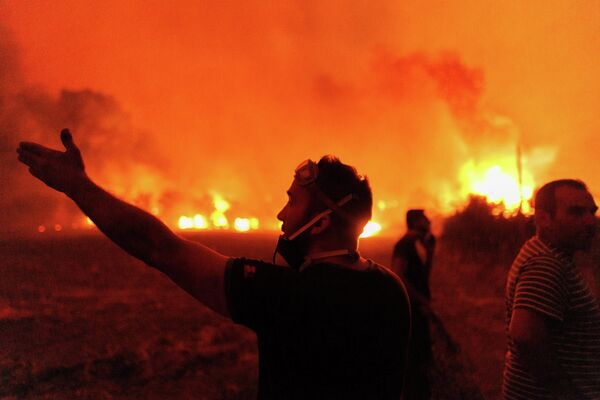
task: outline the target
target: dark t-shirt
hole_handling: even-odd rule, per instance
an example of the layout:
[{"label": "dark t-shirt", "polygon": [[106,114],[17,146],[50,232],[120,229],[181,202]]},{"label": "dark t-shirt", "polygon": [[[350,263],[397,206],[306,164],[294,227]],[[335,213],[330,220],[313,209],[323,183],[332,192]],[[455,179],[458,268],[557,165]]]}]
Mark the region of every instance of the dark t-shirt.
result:
[{"label": "dark t-shirt", "polygon": [[406,269],[402,275],[400,271],[394,271],[405,279],[407,283],[428,299],[431,297],[429,285],[429,276],[431,268],[431,264],[428,262],[424,262],[419,255],[416,247],[418,238],[416,235],[406,234],[395,245],[392,257],[404,259],[406,263]]},{"label": "dark t-shirt", "polygon": [[410,332],[410,308],[408,298],[400,280],[388,270],[374,263],[366,270],[358,271],[327,263],[314,264],[300,272],[292,269],[255,260],[231,259],[226,270],[226,293],[230,314],[235,322],[248,326],[256,332],[259,346],[259,399],[399,399],[402,391],[407,344]]}]

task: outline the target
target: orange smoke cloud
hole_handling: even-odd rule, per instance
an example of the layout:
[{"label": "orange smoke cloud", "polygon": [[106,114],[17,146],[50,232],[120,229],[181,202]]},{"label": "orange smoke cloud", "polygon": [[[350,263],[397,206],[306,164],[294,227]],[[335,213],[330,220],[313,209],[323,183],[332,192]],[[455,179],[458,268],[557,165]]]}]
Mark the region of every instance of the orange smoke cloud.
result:
[{"label": "orange smoke cloud", "polygon": [[39,210],[28,224],[52,226],[63,216],[77,213],[63,198],[33,184],[23,171],[16,172],[12,153],[17,141],[26,138],[58,147],[57,131],[69,125],[82,147],[90,174],[113,191],[160,215],[175,227],[180,216],[205,215],[207,219],[214,210],[211,193],[220,193],[231,205],[230,225],[238,217],[274,221],[297,162],[332,152],[371,177],[376,200],[375,218],[384,230],[401,227],[405,207],[423,207],[443,213],[461,205],[468,192],[478,191],[487,172],[497,167],[514,179],[517,173],[516,148],[521,147],[524,184],[535,186],[550,178],[569,176],[585,179],[593,189],[600,187],[595,160],[598,98],[600,57],[595,39],[600,36],[595,6],[550,4],[497,5],[493,13],[480,2],[466,1],[438,4],[435,12],[421,2],[357,3],[342,2],[322,3],[286,1],[267,7],[259,1],[205,4],[184,1],[177,4],[108,1],[97,4],[68,1],[55,3],[34,1],[13,3],[0,17],[8,32],[0,41],[5,65],[0,68],[0,96],[14,108],[0,119],[2,151],[2,160],[13,194],[2,199],[12,219],[24,219],[25,210]]}]

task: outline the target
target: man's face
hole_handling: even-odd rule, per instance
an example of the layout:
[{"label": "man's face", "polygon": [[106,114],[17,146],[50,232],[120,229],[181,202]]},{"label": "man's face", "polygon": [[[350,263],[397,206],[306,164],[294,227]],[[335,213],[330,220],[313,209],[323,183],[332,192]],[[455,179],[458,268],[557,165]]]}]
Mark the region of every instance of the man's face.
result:
[{"label": "man's face", "polygon": [[595,214],[598,208],[592,196],[588,191],[575,188],[568,186],[562,186],[557,188],[555,192],[556,208],[554,215],[549,217],[546,223],[547,230],[556,244],[564,250],[570,251],[583,250],[589,249],[591,245],[596,232],[596,219]]},{"label": "man's face", "polygon": [[427,217],[423,215],[418,221],[417,223],[416,230],[423,236],[424,236],[430,232],[431,225],[430,221]]},{"label": "man's face", "polygon": [[299,185],[296,180],[294,180],[287,192],[288,200],[277,216],[278,219],[283,222],[282,231],[287,238],[308,222],[309,215],[308,215],[311,197],[309,190]]}]

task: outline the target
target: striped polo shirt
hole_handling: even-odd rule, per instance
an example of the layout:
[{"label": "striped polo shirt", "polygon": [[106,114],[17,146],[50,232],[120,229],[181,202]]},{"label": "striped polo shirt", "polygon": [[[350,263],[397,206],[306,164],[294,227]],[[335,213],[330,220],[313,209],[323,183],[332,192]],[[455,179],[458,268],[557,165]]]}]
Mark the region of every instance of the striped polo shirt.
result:
[{"label": "striped polo shirt", "polygon": [[[533,311],[557,322],[551,325],[551,342],[561,369],[577,390],[570,398],[577,399],[600,399],[600,311],[597,301],[571,257],[545,244],[538,237],[533,237],[524,245],[511,267],[508,276],[506,288],[506,319],[508,332],[513,309],[521,308]],[[512,340],[509,334],[504,373],[503,395],[505,399],[547,399],[554,398],[550,392],[536,381],[523,365]]]}]

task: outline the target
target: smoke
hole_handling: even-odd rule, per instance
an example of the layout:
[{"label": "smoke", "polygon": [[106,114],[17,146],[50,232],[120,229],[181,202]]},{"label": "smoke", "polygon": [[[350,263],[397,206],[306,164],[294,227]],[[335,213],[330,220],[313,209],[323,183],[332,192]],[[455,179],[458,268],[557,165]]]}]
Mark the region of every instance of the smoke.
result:
[{"label": "smoke", "polygon": [[[5,211],[0,218],[1,227],[7,231],[44,224],[52,225],[72,220],[74,209],[63,196],[52,192],[27,176],[26,168],[16,162],[15,150],[18,142],[23,140],[39,142],[54,148],[63,148],[58,139],[58,133],[62,127],[71,127],[76,132],[85,133],[77,135],[77,143],[87,157],[86,162],[97,175],[108,178],[117,172],[124,175],[125,183],[131,183],[131,172],[136,168],[145,169],[158,180],[162,179],[161,170],[157,168],[151,157],[153,153],[149,150],[147,142],[141,142],[133,130],[128,128],[127,119],[113,99],[102,94],[88,90],[80,91],[63,90],[56,99],[41,90],[22,87],[17,89],[11,94],[3,93],[4,111],[0,117],[0,134],[2,138],[0,152],[3,179],[2,188],[4,194],[0,205]],[[131,149],[139,150],[143,156],[137,157],[135,165],[127,153]]]},{"label": "smoke", "polygon": [[[160,154],[155,152],[155,145],[146,133],[131,126],[130,119],[113,97],[91,90],[62,90],[58,96],[51,96],[44,88],[27,86],[21,74],[17,47],[6,39],[11,37],[4,31],[0,45],[0,57],[3,61],[0,70],[0,166],[2,194],[0,201],[0,232],[4,237],[23,230],[32,232],[40,225],[70,224],[79,213],[65,197],[48,189],[28,176],[26,168],[17,162],[15,149],[20,141],[33,141],[62,150],[58,134],[63,127],[69,127],[76,133],[76,142],[86,157],[86,161],[92,174],[101,177],[100,182],[111,184],[112,189],[149,208],[165,190],[163,173],[167,164],[161,160]],[[145,186],[134,182],[140,170],[153,181],[146,183],[146,191],[131,192],[132,187],[139,189]],[[158,189],[158,193],[152,194],[149,188]]]},{"label": "smoke", "polygon": [[[146,208],[156,208],[169,225],[181,214],[211,213],[211,194],[219,193],[232,203],[231,215],[254,216],[270,222],[283,202],[294,168],[301,160],[333,153],[371,178],[376,202],[375,217],[392,227],[400,227],[406,207],[423,207],[445,213],[462,204],[465,190],[461,175],[467,165],[475,166],[498,159],[513,164],[517,146],[521,148],[524,166],[538,182],[559,174],[591,178],[588,161],[568,155],[581,153],[581,135],[571,142],[563,138],[570,128],[583,126],[590,141],[595,122],[578,122],[562,103],[551,103],[549,83],[561,78],[560,95],[574,87],[575,71],[558,74],[578,60],[563,53],[559,63],[548,57],[546,29],[558,16],[585,10],[543,14],[529,5],[517,10],[507,6],[491,17],[477,3],[462,7],[439,5],[443,24],[425,6],[415,2],[369,4],[365,3],[281,2],[269,8],[258,2],[201,4],[193,2],[182,7],[130,2],[126,6],[110,1],[95,6],[65,2],[50,8],[36,1],[13,7],[4,18],[13,35],[0,36],[3,59],[0,84],[2,103],[1,136],[3,178],[9,179],[1,203],[11,210],[1,221],[4,227],[17,220],[29,227],[60,220],[58,211],[76,214],[67,201],[36,183],[14,162],[14,148],[19,140],[34,140],[59,148],[58,130],[69,126],[80,144],[91,176],[110,190]],[[555,51],[571,48],[585,32],[554,37]],[[511,18],[516,15],[530,25],[514,26]],[[579,92],[572,89],[571,100]]]}]

